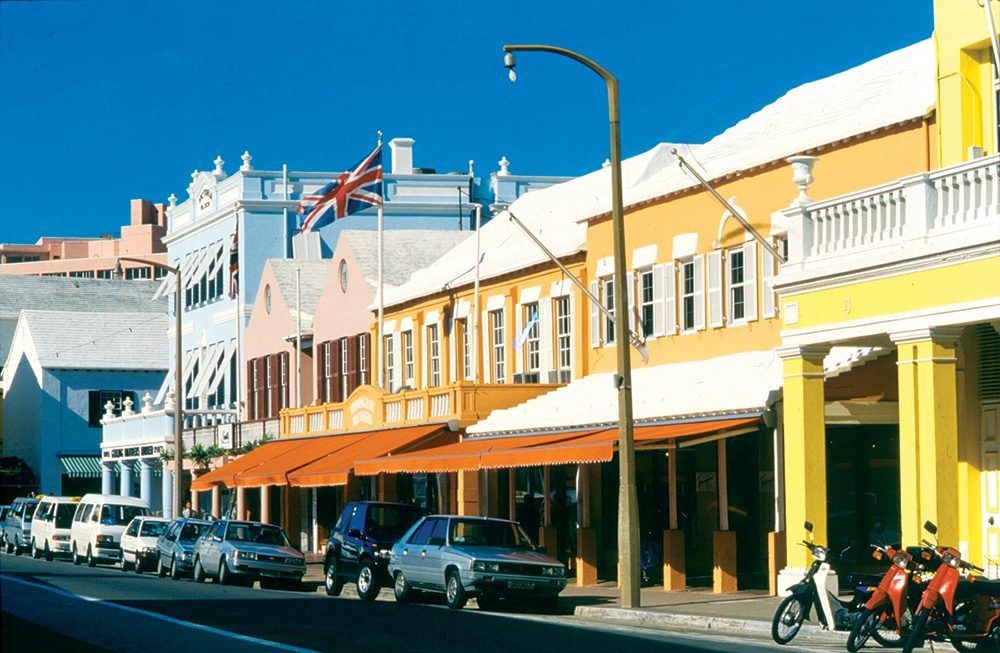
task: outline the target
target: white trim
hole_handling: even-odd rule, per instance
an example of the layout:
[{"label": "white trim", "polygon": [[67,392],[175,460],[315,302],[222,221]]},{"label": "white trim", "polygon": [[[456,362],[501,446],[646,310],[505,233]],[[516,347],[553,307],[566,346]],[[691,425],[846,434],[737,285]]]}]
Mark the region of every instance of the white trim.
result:
[{"label": "white trim", "polygon": [[396,331],[396,319],[386,320],[383,325],[383,336],[393,335]]},{"label": "white trim", "polygon": [[698,253],[697,246],[698,240],[698,236],[697,232],[674,235],[671,258],[677,260],[690,258],[694,256]]},{"label": "white trim", "polygon": [[602,277],[611,276],[614,272],[614,256],[609,256],[598,259],[596,267],[596,277]]},{"label": "white trim", "polygon": [[519,296],[519,304],[537,303],[541,294],[541,286],[535,286],[527,288],[521,290]]},{"label": "white trim", "polygon": [[460,298],[455,304],[453,317],[456,319],[463,319],[468,318],[470,311],[470,303]]},{"label": "white trim", "polygon": [[414,322],[412,317],[404,317],[401,321],[399,331],[402,332],[408,331],[412,331],[413,329]]},{"label": "white trim", "polygon": [[656,263],[657,259],[658,245],[652,244],[634,250],[632,257],[632,269],[638,269],[650,267]]},{"label": "white trim", "polygon": [[499,295],[494,295],[488,298],[486,304],[486,311],[492,311],[501,310],[505,307],[506,296],[501,294]]},{"label": "white trim", "polygon": [[570,295],[574,286],[574,284],[568,279],[563,279],[565,280],[551,283],[550,297],[554,298],[556,297]]},{"label": "white trim", "polygon": [[425,326],[432,324],[438,324],[440,321],[440,311],[436,310],[426,311],[423,322]]}]

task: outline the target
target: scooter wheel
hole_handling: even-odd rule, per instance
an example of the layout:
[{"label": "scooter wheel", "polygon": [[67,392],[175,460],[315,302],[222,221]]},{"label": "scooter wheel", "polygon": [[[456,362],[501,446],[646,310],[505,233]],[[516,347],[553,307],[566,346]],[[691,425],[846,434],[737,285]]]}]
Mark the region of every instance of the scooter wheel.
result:
[{"label": "scooter wheel", "polygon": [[804,620],[807,607],[806,601],[800,595],[791,595],[783,600],[775,613],[772,623],[772,638],[777,643],[783,645],[791,641],[798,633]]},{"label": "scooter wheel", "polygon": [[923,643],[926,626],[930,613],[930,609],[923,607],[917,613],[912,629],[903,646],[903,653],[912,653],[913,650]]},{"label": "scooter wheel", "polygon": [[881,607],[874,610],[864,609],[858,616],[853,625],[846,644],[847,650],[851,653],[855,653],[864,646],[865,643],[878,627],[881,621],[881,616],[883,611]]}]

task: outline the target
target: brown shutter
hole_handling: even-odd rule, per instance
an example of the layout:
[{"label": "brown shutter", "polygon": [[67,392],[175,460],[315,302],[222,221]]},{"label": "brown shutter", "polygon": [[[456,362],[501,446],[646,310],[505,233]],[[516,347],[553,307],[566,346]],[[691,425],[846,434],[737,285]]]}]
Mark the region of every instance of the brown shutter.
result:
[{"label": "brown shutter", "polygon": [[346,398],[340,396],[340,375],[341,364],[340,360],[341,348],[338,341],[333,341],[330,343],[331,351],[331,370],[332,402],[342,402]]},{"label": "brown shutter", "polygon": [[358,363],[359,348],[358,345],[358,336],[352,336],[348,338],[347,350],[348,358],[347,370],[348,376],[347,390],[349,395],[358,387],[358,374],[360,367]]}]

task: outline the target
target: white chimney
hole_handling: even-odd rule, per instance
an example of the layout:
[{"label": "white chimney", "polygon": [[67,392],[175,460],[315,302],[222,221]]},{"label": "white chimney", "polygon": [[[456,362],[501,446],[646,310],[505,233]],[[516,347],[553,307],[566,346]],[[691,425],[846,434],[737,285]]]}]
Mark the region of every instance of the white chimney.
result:
[{"label": "white chimney", "polygon": [[408,138],[394,138],[389,144],[392,151],[392,174],[413,174],[413,154],[412,150],[415,140]]}]

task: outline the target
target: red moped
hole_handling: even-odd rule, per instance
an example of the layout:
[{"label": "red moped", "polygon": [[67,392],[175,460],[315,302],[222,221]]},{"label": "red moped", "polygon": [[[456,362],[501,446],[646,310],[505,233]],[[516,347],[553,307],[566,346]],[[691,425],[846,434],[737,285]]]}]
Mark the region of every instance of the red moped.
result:
[{"label": "red moped", "polygon": [[854,653],[860,649],[870,637],[884,647],[900,646],[909,633],[914,611],[921,597],[922,589],[920,574],[925,572],[925,566],[913,558],[924,550],[918,546],[898,550],[886,545],[872,545],[875,550],[872,556],[879,560],[888,559],[891,563],[876,589],[853,625],[847,643],[847,650]]},{"label": "red moped", "polygon": [[[903,653],[909,653],[926,639],[941,641],[948,639],[956,650],[963,651],[1000,651],[1000,583],[971,576],[972,571],[983,572],[983,569],[961,559],[960,551],[925,541],[931,556],[939,558],[940,564],[923,591],[911,631],[904,644]],[[932,534],[937,534],[934,523],[925,522],[925,529]]]}]

